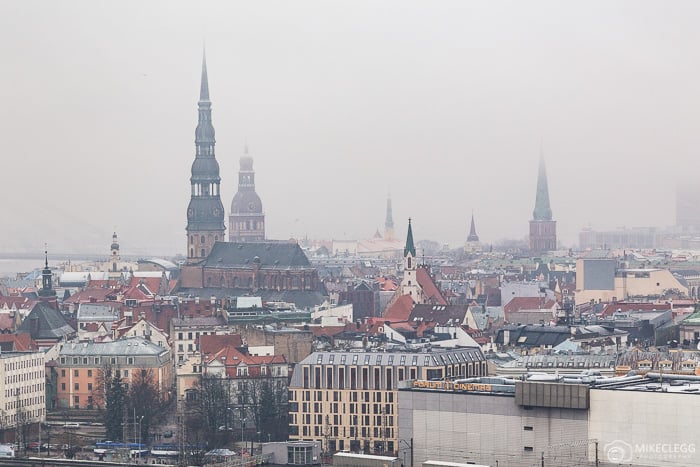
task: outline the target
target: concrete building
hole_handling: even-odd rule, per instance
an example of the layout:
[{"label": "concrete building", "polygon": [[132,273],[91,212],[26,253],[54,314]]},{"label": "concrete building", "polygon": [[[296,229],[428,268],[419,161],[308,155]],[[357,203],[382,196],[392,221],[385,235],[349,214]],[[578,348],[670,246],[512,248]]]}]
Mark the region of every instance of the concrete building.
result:
[{"label": "concrete building", "polygon": [[46,414],[45,361],[44,352],[1,352],[0,357],[0,381],[2,385],[0,392],[0,426],[4,429],[12,428],[22,425],[43,422]]},{"label": "concrete building", "polygon": [[324,450],[328,452],[347,450],[369,453],[389,453],[398,451],[399,445],[397,400],[399,382],[411,379],[437,379],[459,375],[467,377],[487,374],[487,366],[484,356],[479,348],[435,349],[430,352],[315,352],[298,364],[294,370],[289,387],[290,439],[323,441]]},{"label": "concrete building", "polygon": [[679,281],[670,270],[655,268],[627,268],[619,267],[617,261],[613,259],[578,259],[576,265],[576,284],[575,301],[576,305],[592,302],[608,302],[637,297],[651,297],[658,298],[671,291],[676,291],[687,296],[689,292],[688,288]]}]

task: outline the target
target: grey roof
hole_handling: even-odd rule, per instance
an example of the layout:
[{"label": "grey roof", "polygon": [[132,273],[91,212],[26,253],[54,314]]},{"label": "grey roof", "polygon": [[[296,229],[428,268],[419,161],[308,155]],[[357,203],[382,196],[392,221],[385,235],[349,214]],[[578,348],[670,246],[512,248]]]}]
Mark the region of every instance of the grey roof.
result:
[{"label": "grey roof", "polygon": [[168,350],[156,344],[141,337],[131,337],[109,342],[97,342],[65,343],[59,352],[59,356],[93,356],[97,355],[102,356],[123,356],[127,355],[132,356],[137,356],[151,355],[156,356],[168,351]]},{"label": "grey roof", "polygon": [[[351,365],[353,360],[357,356],[357,364],[364,365],[393,366],[429,366],[451,364],[448,360],[442,361],[443,357],[452,356],[456,363],[480,361],[485,360],[483,353],[480,348],[470,348],[440,349],[433,349],[429,352],[346,352],[342,351],[314,352],[299,363],[301,365],[321,364],[325,365],[334,364],[343,364]],[[413,356],[417,357],[417,364],[412,364]],[[405,356],[405,362],[401,363],[401,358]],[[430,358],[426,364],[426,357]]]},{"label": "grey roof", "polygon": [[[60,312],[44,302],[40,302],[34,306],[32,310],[19,327],[16,333],[29,333],[34,340],[41,339],[60,339],[68,335],[74,334],[76,331],[66,320]],[[33,323],[37,321],[38,327],[33,329]]]},{"label": "grey roof", "polygon": [[615,367],[616,356],[606,355],[532,355],[530,356],[523,356],[513,361],[507,362],[500,366],[504,368],[512,367],[535,368],[592,368],[597,367],[604,368]]},{"label": "grey roof", "polygon": [[249,268],[258,260],[261,268],[312,268],[311,264],[303,251],[297,243],[281,242],[243,242],[239,243],[223,242],[217,242],[203,265],[208,268],[235,268],[242,267]]},{"label": "grey roof", "polygon": [[119,311],[116,309],[108,305],[92,303],[84,303],[79,306],[77,314],[77,319],[80,321],[101,321],[110,322],[119,319]]},{"label": "grey roof", "polygon": [[[295,304],[298,309],[309,309],[324,302],[327,295],[323,290],[319,291],[315,290],[284,290],[280,291],[265,289],[261,289],[254,293],[262,298],[263,302],[281,301]],[[198,296],[203,300],[208,299],[213,296],[220,299],[250,295],[252,289],[244,288],[211,288],[180,288],[179,294],[194,297]]]},{"label": "grey roof", "polygon": [[192,317],[183,319],[177,318],[173,318],[171,321],[173,328],[179,327],[202,326],[223,326],[227,324],[223,318],[219,317]]}]

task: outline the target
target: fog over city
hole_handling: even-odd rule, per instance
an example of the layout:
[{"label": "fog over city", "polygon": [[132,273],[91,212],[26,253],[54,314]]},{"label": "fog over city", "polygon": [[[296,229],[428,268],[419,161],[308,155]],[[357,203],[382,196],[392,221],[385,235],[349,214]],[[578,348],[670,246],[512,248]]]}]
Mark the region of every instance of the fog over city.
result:
[{"label": "fog over city", "polygon": [[546,161],[551,205],[561,245],[574,246],[583,227],[607,228],[674,225],[675,181],[695,175],[700,137],[700,65],[697,57],[699,4],[695,2],[605,1],[482,1],[367,1],[163,2],[25,1],[0,2],[0,33],[2,68],[0,75],[3,192],[0,252],[42,252],[46,242],[53,252],[107,254],[113,230],[118,232],[123,254],[173,255],[185,252],[185,233],[203,48],[206,54],[223,203],[227,213],[237,188],[239,160],[248,144],[270,239],[300,238],[361,239],[383,230],[387,195],[391,196],[397,235],[404,236],[408,216],[413,218],[415,241],[428,239],[458,247],[466,240],[472,211],[482,243],[525,238],[533,211],[540,153]]}]

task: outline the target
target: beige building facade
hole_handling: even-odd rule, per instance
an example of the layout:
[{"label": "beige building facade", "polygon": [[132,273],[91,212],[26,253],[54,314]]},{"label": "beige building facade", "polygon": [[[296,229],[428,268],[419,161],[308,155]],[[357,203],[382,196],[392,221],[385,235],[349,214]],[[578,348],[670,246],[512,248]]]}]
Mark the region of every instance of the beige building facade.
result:
[{"label": "beige building facade", "polygon": [[398,388],[400,381],[452,377],[468,377],[486,375],[487,365],[483,354],[479,348],[456,348],[452,349],[437,349],[427,352],[315,352],[295,366],[289,387],[290,440],[322,441],[325,452],[333,452],[346,450],[377,454],[387,454],[399,452],[398,426]]}]

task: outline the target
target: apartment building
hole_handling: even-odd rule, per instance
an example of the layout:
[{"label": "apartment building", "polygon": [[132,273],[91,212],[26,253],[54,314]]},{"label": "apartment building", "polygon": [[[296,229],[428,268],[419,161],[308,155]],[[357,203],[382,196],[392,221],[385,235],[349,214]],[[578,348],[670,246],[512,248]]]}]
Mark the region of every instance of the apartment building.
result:
[{"label": "apartment building", "polygon": [[369,453],[394,453],[398,451],[398,384],[406,380],[482,376],[487,375],[487,364],[481,349],[469,347],[418,352],[315,352],[296,365],[289,386],[290,440],[311,440],[323,442],[324,450],[330,452],[346,450]]},{"label": "apartment building", "polygon": [[39,423],[45,420],[45,360],[43,352],[1,352],[0,357],[0,380],[3,384],[2,399],[0,403],[0,425],[5,428],[15,427],[19,424]]},{"label": "apartment building", "polygon": [[61,347],[55,367],[57,374],[56,401],[54,405],[64,408],[92,408],[104,406],[104,395],[102,391],[104,378],[110,374],[117,374],[128,387],[136,378],[149,377],[157,388],[162,397],[166,398],[172,385],[172,364],[170,351],[142,337],[130,337],[111,342],[101,342],[66,343]]}]

